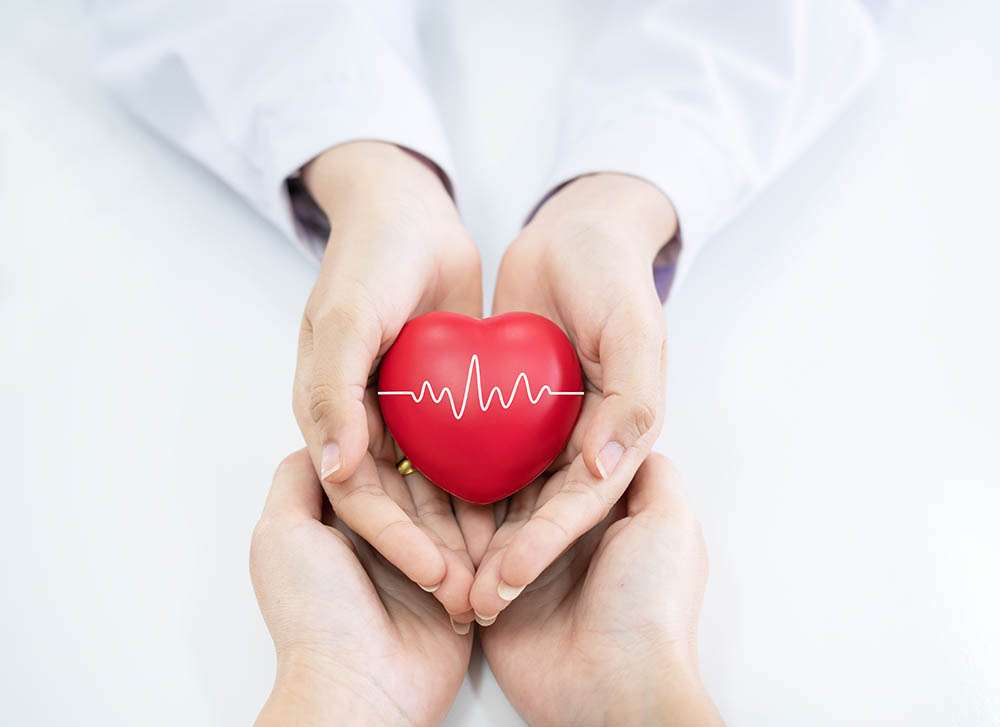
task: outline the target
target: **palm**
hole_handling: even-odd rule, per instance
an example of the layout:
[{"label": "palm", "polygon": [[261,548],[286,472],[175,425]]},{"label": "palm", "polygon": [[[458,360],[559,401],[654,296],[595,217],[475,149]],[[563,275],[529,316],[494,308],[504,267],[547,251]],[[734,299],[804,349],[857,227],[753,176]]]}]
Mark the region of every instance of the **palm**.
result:
[{"label": "palm", "polygon": [[[664,654],[692,651],[707,565],[700,529],[677,498],[668,509],[642,502],[642,495],[633,498],[631,493],[616,505],[600,526],[589,532],[546,569],[481,637],[484,651],[498,680],[514,705],[533,723],[580,723],[598,714],[603,705],[593,703],[595,695],[617,687],[606,683],[607,675],[631,675],[637,680],[636,664],[648,666],[652,675],[662,665]],[[544,483],[536,483],[512,498],[495,538],[497,544],[507,540],[550,488],[559,487],[560,472]],[[496,555],[493,549],[484,557],[484,567]]]},{"label": "palm", "polygon": [[[279,653],[306,652],[310,658],[349,672],[364,664],[368,684],[379,693],[365,697],[377,703],[393,705],[407,721],[419,722],[418,715],[444,715],[467,669],[471,640],[455,635],[447,617],[431,595],[424,592],[378,555],[370,546],[338,523],[343,532],[311,519],[266,540],[266,546],[255,553],[255,580],[267,580],[269,587],[257,591]],[[323,518],[331,523],[332,514]]]}]

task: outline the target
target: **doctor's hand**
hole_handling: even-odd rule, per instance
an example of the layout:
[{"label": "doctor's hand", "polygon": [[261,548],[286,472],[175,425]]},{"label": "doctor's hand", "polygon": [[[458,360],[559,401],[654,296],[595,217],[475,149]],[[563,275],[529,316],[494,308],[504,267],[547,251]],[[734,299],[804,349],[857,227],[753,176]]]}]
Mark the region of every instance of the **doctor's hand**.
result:
[{"label": "doctor's hand", "polygon": [[676,219],[670,201],[655,187],[637,178],[613,173],[579,177],[548,200],[505,253],[498,277],[493,309],[495,314],[519,310],[541,314],[557,322],[568,334],[582,363],[586,391],[581,414],[564,454],[552,465],[557,470],[516,525],[510,524],[501,542],[499,532],[491,544],[492,562],[478,570],[470,599],[481,621],[494,617],[568,547],[608,514],[653,446],[662,426],[666,355],[663,315],[652,275],[653,258],[676,231]]},{"label": "doctor's hand", "polygon": [[[395,469],[398,453],[381,420],[371,379],[378,363],[408,319],[430,311],[445,310],[478,317],[482,310],[479,254],[460,221],[458,213],[440,178],[423,159],[394,145],[378,142],[355,142],[335,147],[316,158],[303,170],[305,184],[330,221],[331,230],[319,277],[309,298],[302,323],[293,396],[294,410],[314,465],[337,516],[417,584],[434,593],[452,616],[467,624],[473,617],[467,601],[474,570],[448,496],[416,475],[402,478]],[[459,503],[456,507],[473,538],[478,529],[481,552],[493,529],[489,515]]]},{"label": "doctor's hand", "polygon": [[[702,685],[698,668],[697,627],[707,573],[707,559],[701,531],[678,485],[678,476],[668,461],[656,453],[646,460],[628,491],[597,528],[590,531],[540,575],[494,624],[480,632],[483,650],[501,688],[529,724],[714,725],[723,723]],[[528,516],[539,493],[538,483],[510,498],[506,520],[515,523]],[[498,536],[503,538],[508,525],[502,524]]]},{"label": "doctor's hand", "polygon": [[433,597],[418,588],[341,523],[331,528],[332,517],[308,454],[303,450],[288,457],[280,466],[253,537],[251,549],[251,574],[259,605],[275,645],[278,666],[273,689],[258,719],[258,725],[367,724],[393,725],[436,724],[445,716],[465,675],[470,657],[472,635],[457,635]]}]

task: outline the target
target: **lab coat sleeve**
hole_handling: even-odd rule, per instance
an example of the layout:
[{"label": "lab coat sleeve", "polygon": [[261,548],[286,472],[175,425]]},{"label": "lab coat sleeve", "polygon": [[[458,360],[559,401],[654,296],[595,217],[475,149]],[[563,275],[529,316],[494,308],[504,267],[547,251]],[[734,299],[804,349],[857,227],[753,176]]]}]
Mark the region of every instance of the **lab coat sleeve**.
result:
[{"label": "lab coat sleeve", "polygon": [[581,58],[561,100],[559,144],[552,173],[540,191],[541,197],[581,174],[605,171],[627,173],[646,179],[661,189],[674,204],[683,233],[682,251],[665,249],[656,262],[657,285],[663,299],[671,281],[682,278],[699,248],[814,139],[844,107],[877,64],[877,40],[870,14],[861,3],[850,1],[809,3],[793,0],[734,3],[727,0],[711,0],[696,3],[646,2],[616,4],[598,25],[604,30],[581,43]]},{"label": "lab coat sleeve", "polygon": [[265,217],[313,254],[320,254],[324,243],[322,215],[310,214],[310,199],[295,178],[302,165],[326,149],[349,140],[384,140],[412,149],[435,162],[447,179],[453,166],[443,129],[426,85],[416,29],[418,2],[405,0],[377,3],[357,3],[344,0],[246,0],[238,2],[100,0],[91,6],[97,27],[99,72],[130,110],[175,145],[217,173]]}]

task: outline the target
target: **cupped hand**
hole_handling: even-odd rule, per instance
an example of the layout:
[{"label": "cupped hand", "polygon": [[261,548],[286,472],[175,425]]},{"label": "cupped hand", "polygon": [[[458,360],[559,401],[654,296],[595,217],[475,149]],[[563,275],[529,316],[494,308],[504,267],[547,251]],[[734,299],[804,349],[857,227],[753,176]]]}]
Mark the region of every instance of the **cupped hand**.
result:
[{"label": "cupped hand", "polygon": [[500,541],[498,532],[490,546],[491,560],[478,570],[470,600],[481,622],[492,618],[578,538],[603,519],[621,495],[653,445],[662,426],[666,352],[663,317],[652,274],[653,258],[676,232],[676,219],[670,202],[657,188],[639,179],[616,173],[582,177],[568,184],[547,201],[505,253],[499,273],[493,307],[494,314],[522,310],[548,316],[565,330],[581,359],[586,391],[581,414],[564,454],[553,465],[554,474],[532,500],[532,509]]},{"label": "cupped hand", "polygon": [[293,396],[294,410],[312,460],[338,517],[411,579],[433,593],[460,623],[473,619],[467,600],[474,569],[463,540],[466,534],[482,550],[494,527],[486,513],[460,503],[453,509],[447,496],[415,474],[403,479],[394,469],[398,454],[380,418],[370,381],[379,361],[410,317],[441,309],[476,316],[481,314],[481,281],[479,257],[442,182],[429,163],[406,150],[381,142],[355,142],[336,147],[315,158],[304,170],[304,183],[329,219],[331,231],[320,273],[303,316]]},{"label": "cupped hand", "polygon": [[[667,460],[655,453],[645,461],[627,492],[600,525],[580,539],[537,578],[481,636],[483,650],[498,681],[511,703],[531,725],[647,724],[708,726],[722,721],[700,682],[697,652],[697,625],[707,574],[707,558],[700,528],[678,486],[678,475]],[[532,485],[513,497],[496,537],[506,539],[527,517],[548,483]]]},{"label": "cupped hand", "polygon": [[325,496],[305,450],[288,457],[278,470],[262,516],[252,538],[251,574],[258,601],[276,648],[277,670],[274,688],[257,722],[262,725],[313,724],[436,724],[444,717],[467,671],[472,636],[457,634],[432,596],[421,590],[324,509]]}]

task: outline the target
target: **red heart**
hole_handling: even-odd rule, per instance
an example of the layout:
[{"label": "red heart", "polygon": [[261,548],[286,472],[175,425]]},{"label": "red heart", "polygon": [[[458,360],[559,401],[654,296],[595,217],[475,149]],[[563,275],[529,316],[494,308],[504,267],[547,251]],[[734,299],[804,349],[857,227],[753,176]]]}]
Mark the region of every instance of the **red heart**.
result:
[{"label": "red heart", "polygon": [[562,330],[548,319],[531,313],[510,313],[482,320],[451,313],[433,312],[407,322],[381,363],[378,386],[379,401],[384,421],[403,452],[417,470],[441,488],[462,499],[479,504],[493,503],[521,489],[544,471],[565,446],[581,409],[583,385],[580,365],[572,346]]}]

